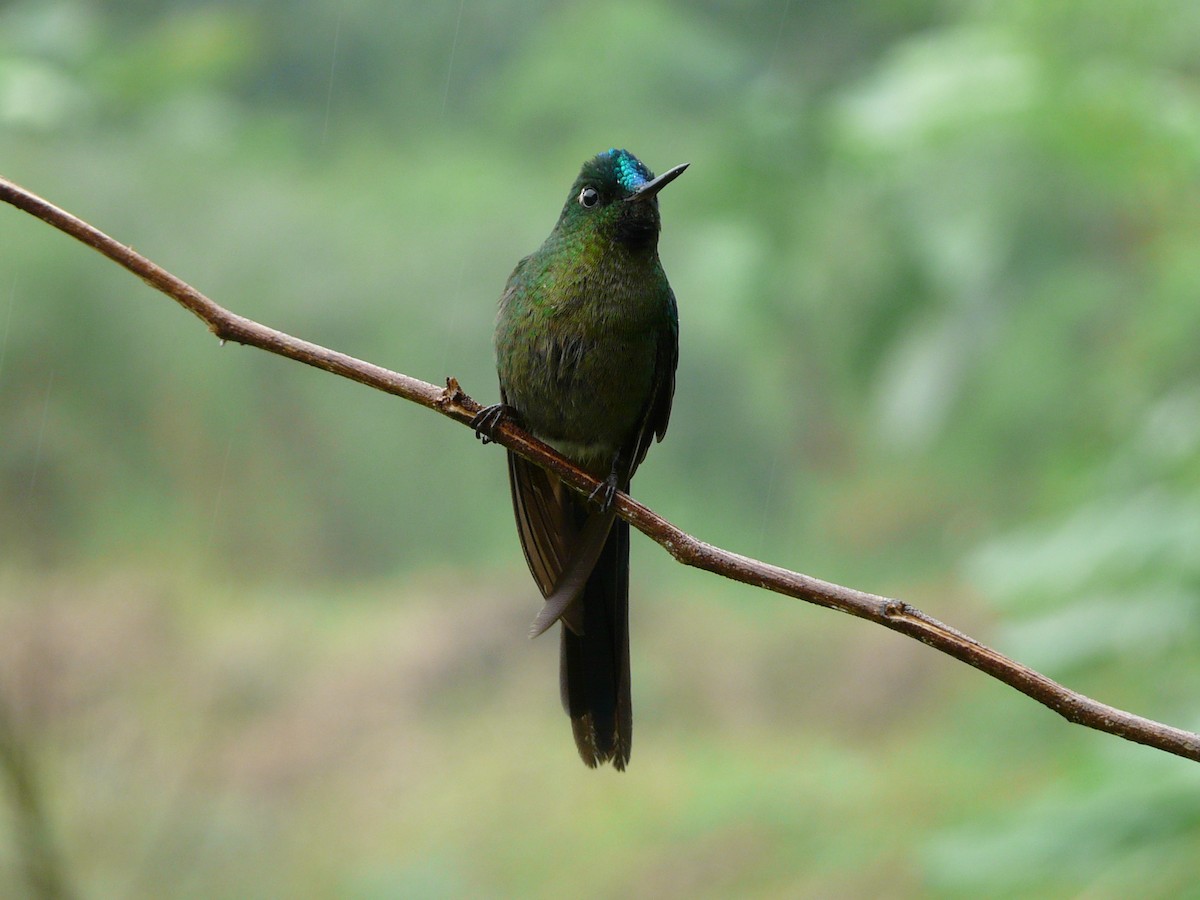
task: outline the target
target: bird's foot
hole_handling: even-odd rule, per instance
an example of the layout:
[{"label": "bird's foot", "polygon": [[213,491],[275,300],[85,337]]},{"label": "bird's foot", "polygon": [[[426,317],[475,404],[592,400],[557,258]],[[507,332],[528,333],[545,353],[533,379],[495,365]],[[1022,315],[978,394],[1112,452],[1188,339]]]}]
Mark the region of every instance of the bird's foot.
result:
[{"label": "bird's foot", "polygon": [[588,496],[589,501],[596,502],[602,512],[607,512],[611,506],[616,493],[619,488],[619,479],[615,468]]},{"label": "bird's foot", "polygon": [[601,512],[607,512],[612,504],[612,498],[617,496],[617,492],[620,488],[620,477],[619,473],[622,466],[620,462],[620,453],[612,458],[612,469],[607,478],[595,486],[595,490],[588,494],[588,500],[592,500],[599,505]]},{"label": "bird's foot", "polygon": [[476,437],[485,445],[494,441],[494,430],[503,419],[512,416],[513,409],[502,402],[482,408],[472,419],[470,425],[475,432]]}]

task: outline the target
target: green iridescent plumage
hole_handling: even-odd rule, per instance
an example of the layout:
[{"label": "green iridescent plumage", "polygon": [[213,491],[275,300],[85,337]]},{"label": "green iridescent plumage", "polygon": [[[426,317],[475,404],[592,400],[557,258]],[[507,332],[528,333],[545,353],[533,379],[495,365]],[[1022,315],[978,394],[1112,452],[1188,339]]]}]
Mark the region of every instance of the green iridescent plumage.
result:
[{"label": "green iridescent plumage", "polygon": [[512,415],[526,428],[607,484],[598,502],[579,497],[543,470],[509,454],[510,485],[522,547],[546,604],[533,627],[536,634],[562,619],[561,689],[581,756],[591,767],[608,761],[622,770],[630,755],[632,718],[630,698],[628,635],[628,524],[615,519],[609,505],[614,490],[625,490],[653,440],[664,435],[670,414],[678,349],[678,323],[675,299],[656,252],[660,225],[657,192],[687,168],[680,165],[656,178],[633,154],[614,148],[585,162],[552,232],[539,249],[518,263],[501,298],[494,340],[502,402],[480,414],[476,426],[485,437],[501,415]]}]

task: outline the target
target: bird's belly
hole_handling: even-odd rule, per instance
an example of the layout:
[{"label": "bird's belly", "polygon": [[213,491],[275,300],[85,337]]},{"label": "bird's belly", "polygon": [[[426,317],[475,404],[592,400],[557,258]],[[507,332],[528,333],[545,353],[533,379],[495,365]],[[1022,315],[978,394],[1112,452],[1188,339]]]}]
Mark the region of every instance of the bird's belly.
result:
[{"label": "bird's belly", "polygon": [[533,353],[540,363],[529,367],[524,378],[513,378],[505,385],[508,401],[533,433],[585,468],[606,474],[617,450],[628,442],[643,418],[653,387],[656,342],[649,334],[578,343],[566,361],[556,357],[555,346],[542,346]]}]

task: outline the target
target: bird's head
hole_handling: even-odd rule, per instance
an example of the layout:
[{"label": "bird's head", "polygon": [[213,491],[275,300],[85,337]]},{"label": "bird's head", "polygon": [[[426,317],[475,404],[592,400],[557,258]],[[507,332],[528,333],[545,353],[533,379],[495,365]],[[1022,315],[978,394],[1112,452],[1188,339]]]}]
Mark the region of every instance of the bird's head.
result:
[{"label": "bird's head", "polygon": [[623,149],[611,149],[601,153],[584,163],[564,206],[556,229],[560,234],[591,235],[621,243],[633,249],[655,249],[660,226],[657,193],[687,168],[686,163],[674,167],[657,177],[633,154]]}]

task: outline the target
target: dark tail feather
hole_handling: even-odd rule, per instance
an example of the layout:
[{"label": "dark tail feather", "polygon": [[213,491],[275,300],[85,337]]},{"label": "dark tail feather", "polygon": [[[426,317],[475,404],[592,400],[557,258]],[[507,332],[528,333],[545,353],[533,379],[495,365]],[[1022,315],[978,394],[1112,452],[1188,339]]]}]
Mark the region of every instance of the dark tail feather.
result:
[{"label": "dark tail feather", "polygon": [[560,675],[563,706],[571,718],[576,743],[583,761],[591,768],[610,761],[616,769],[623,770],[630,757],[632,724],[630,681],[628,623],[629,524],[619,518],[612,526],[603,549],[582,593],[583,634],[578,634],[562,626]]}]

